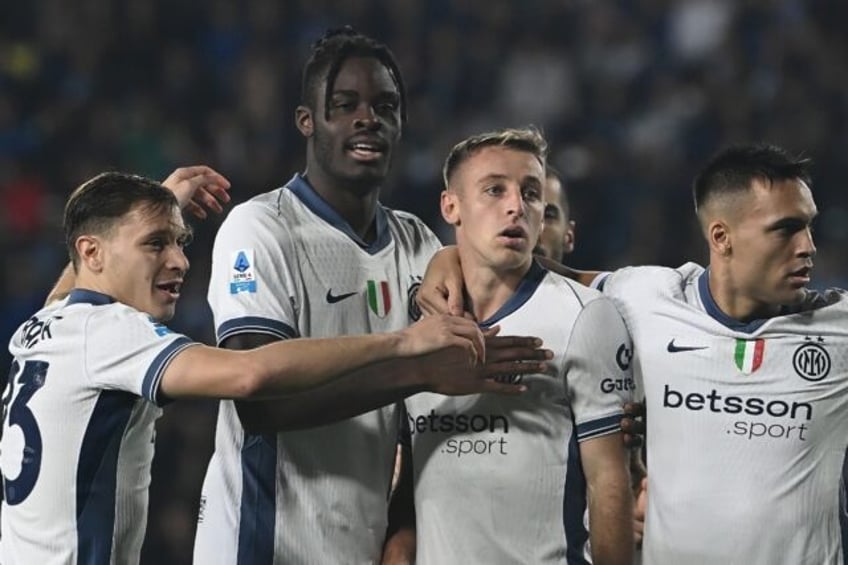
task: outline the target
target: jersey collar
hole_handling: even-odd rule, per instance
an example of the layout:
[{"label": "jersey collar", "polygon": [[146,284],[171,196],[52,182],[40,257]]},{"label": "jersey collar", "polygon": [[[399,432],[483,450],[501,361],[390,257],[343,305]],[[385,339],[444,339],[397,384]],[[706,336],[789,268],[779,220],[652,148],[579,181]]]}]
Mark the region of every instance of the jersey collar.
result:
[{"label": "jersey collar", "polygon": [[116,301],[113,298],[105,294],[87,289],[74,288],[70,291],[67,304],[85,303],[97,306],[110,304]]},{"label": "jersey collar", "polygon": [[754,332],[762,326],[769,318],[757,319],[747,322],[743,322],[730,317],[719,308],[711,294],[709,287],[709,267],[703,272],[698,279],[698,289],[701,301],[707,314],[726,327],[732,330],[749,334]]},{"label": "jersey collar", "polygon": [[391,241],[391,234],[388,228],[387,215],[382,206],[378,203],[375,216],[377,237],[371,244],[366,243],[351,227],[332,206],[321,197],[301,174],[297,173],[285,186],[290,190],[315,214],[332,226],[346,235],[365,251],[372,255],[384,249]]},{"label": "jersey collar", "polygon": [[480,327],[485,328],[490,327],[517,310],[529,300],[547,273],[548,272],[533,259],[530,268],[511,297],[488,319],[479,323]]}]

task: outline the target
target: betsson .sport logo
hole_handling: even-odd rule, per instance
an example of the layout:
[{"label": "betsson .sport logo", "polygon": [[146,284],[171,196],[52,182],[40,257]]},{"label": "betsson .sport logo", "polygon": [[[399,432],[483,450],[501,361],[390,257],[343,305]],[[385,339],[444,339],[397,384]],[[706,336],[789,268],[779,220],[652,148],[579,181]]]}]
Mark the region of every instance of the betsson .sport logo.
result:
[{"label": "betsson .sport logo", "polygon": [[726,434],[738,436],[751,440],[763,438],[807,441],[808,423],[813,419],[813,406],[806,402],[788,402],[781,400],[772,400],[755,396],[746,396],[722,395],[715,388],[706,394],[695,392],[686,393],[674,389],[666,383],[663,394],[663,408],[696,412],[710,412],[718,414],[737,414],[757,417],[749,419],[742,419],[732,422],[726,430]]},{"label": "betsson .sport logo", "polygon": [[474,434],[470,437],[449,437],[441,443],[440,450],[443,454],[454,455],[458,458],[470,456],[508,456],[509,419],[502,414],[464,413],[438,413],[432,408],[428,414],[415,416],[407,414],[410,434],[436,433],[451,436],[455,434]]}]

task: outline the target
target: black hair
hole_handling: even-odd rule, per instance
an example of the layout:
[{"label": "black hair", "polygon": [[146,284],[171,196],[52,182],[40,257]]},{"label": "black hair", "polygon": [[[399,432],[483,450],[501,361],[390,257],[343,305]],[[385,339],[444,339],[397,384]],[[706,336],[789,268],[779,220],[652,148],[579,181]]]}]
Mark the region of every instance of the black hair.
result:
[{"label": "black hair", "polygon": [[809,158],[796,156],[777,146],[765,144],[751,144],[730,146],[716,154],[699,173],[693,184],[693,194],[696,212],[711,198],[715,196],[742,192],[750,189],[752,181],[756,179],[766,179],[772,182],[795,179],[802,181],[811,187],[810,167],[812,163]]},{"label": "black hair", "polygon": [[351,57],[373,57],[383,64],[389,72],[400,95],[400,111],[402,123],[406,121],[406,95],[404,83],[393,53],[386,45],[358,32],[350,26],[340,28],[330,29],[317,41],[313,44],[312,52],[303,69],[301,92],[302,103],[309,106],[317,100],[311,97],[318,95],[318,88],[322,80],[326,75],[326,85],[324,93],[325,107],[325,118],[329,119],[329,110],[332,87],[340,69],[345,60]]},{"label": "black hair", "polygon": [[561,188],[560,193],[560,201],[559,203],[565,214],[566,218],[570,217],[571,210],[567,187],[562,174],[559,170],[549,163],[546,163],[546,179],[552,178],[558,180]]},{"label": "black hair", "polygon": [[83,234],[105,234],[138,204],[143,204],[150,213],[163,212],[179,205],[174,194],[158,182],[141,176],[116,172],[106,172],[98,175],[81,185],[71,194],[65,207],[63,220],[65,241],[72,263],[76,269],[79,264],[79,256],[76,250],[76,240]]}]

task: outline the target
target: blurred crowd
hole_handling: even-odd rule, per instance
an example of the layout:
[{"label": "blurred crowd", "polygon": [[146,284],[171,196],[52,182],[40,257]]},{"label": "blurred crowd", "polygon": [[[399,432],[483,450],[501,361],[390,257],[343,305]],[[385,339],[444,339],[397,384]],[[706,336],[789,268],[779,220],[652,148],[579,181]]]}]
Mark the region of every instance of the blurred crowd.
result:
[{"label": "blurred crowd", "polygon": [[[724,143],[764,140],[804,153],[815,161],[813,190],[821,212],[817,225],[816,286],[848,286],[848,271],[838,251],[848,244],[848,196],[840,184],[848,173],[848,53],[848,3],[838,0],[507,0],[147,0],[130,2],[111,0],[4,2],[0,19],[0,243],[4,268],[0,277],[0,336],[5,344],[14,328],[39,306],[67,258],[61,234],[61,214],[65,196],[82,181],[103,170],[124,170],[163,179],[175,166],[202,163],[215,167],[232,181],[235,202],[285,183],[304,164],[303,143],[292,121],[300,90],[300,71],[312,43],[327,28],[348,23],[388,44],[396,55],[407,86],[409,121],[382,202],[417,213],[447,240],[448,233],[438,216],[441,162],[453,143],[469,133],[497,127],[535,124],[543,128],[552,146],[551,161],[564,173],[577,223],[577,250],[568,260],[579,268],[611,268],[631,263],[679,264],[689,258],[706,259],[693,218],[689,183],[700,165]],[[191,402],[165,416],[159,427],[145,563],[188,563],[202,475],[212,446],[215,404]],[[212,239],[220,219],[195,225],[197,237],[189,252],[193,267],[173,327],[212,344],[212,322],[205,296]]]}]

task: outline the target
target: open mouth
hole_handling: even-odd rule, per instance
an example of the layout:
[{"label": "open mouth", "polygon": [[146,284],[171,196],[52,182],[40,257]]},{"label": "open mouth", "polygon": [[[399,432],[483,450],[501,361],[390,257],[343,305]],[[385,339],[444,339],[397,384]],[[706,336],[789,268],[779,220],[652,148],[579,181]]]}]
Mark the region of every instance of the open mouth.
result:
[{"label": "open mouth", "polygon": [[812,267],[810,266],[806,266],[802,268],[791,272],[789,274],[790,281],[795,284],[802,285],[808,284],[810,282],[810,278]]},{"label": "open mouth", "polygon": [[170,281],[156,284],[156,288],[163,292],[167,294],[170,298],[175,299],[179,297],[182,284],[182,281],[176,280],[178,281]]},{"label": "open mouth", "polygon": [[376,139],[360,139],[351,141],[346,144],[346,149],[356,160],[365,162],[377,160],[383,157],[386,151],[386,144],[380,140]]},{"label": "open mouth", "polygon": [[527,241],[527,233],[525,229],[519,226],[512,226],[499,232],[499,237],[507,246],[515,248],[516,247],[524,247]]}]

